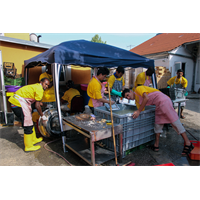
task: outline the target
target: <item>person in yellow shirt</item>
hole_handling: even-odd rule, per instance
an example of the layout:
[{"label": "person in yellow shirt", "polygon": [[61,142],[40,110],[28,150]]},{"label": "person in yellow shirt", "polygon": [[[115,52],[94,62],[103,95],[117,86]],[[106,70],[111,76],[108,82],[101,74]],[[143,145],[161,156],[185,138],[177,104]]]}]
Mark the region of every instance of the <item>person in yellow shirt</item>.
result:
[{"label": "person in yellow shirt", "polygon": [[141,73],[137,75],[136,80],[134,84],[134,86],[132,89],[134,92],[136,88],[138,86],[143,86],[141,85],[148,86],[151,84],[151,81],[152,83],[151,78],[152,74],[155,73],[155,70],[153,66],[152,66],[148,68],[146,72],[141,72]]},{"label": "person in yellow shirt", "polygon": [[72,100],[74,96],[79,95],[80,95],[80,92],[78,90],[74,88],[74,82],[71,80],[69,80],[66,84],[67,90],[64,94],[61,99],[61,103],[64,104],[64,103],[68,103],[67,106],[67,107],[63,105],[62,104],[61,109],[63,108],[65,110],[70,110],[71,108],[71,100]]},{"label": "person in yellow shirt", "polygon": [[177,76],[175,76],[171,78],[167,81],[168,86],[173,86],[179,88],[183,88],[185,89],[187,87],[188,83],[187,79],[183,77],[183,70],[181,69],[180,68],[177,72]]},{"label": "person in yellow shirt", "polygon": [[[184,70],[181,69],[177,70],[177,76],[175,76],[171,78],[167,81],[168,86],[175,87],[175,88],[179,88],[186,89],[186,88],[188,84],[188,83],[187,79],[183,77],[183,71]],[[183,115],[183,110],[186,104],[185,102],[182,102],[181,105],[180,117],[183,119],[186,117],[184,116]],[[174,105],[175,109],[178,106],[176,102]]]},{"label": "person in yellow shirt", "polygon": [[154,144],[149,146],[150,149],[157,152],[159,151],[159,142],[160,134],[164,131],[162,131],[164,124],[166,124],[170,123],[176,132],[180,135],[181,135],[185,143],[182,153],[182,157],[190,154],[190,152],[194,149],[194,145],[191,143],[186,134],[186,130],[185,129],[181,123],[177,114],[173,107],[173,105],[171,99],[160,91],[154,88],[149,87],[145,86],[138,86],[134,93],[133,91],[129,89],[125,89],[122,94],[123,97],[129,99],[129,100],[133,100],[135,99],[138,110],[134,111],[132,117],[135,119],[139,117],[140,113],[144,110],[145,106],[149,106],[152,105],[156,106],[155,111],[155,118],[154,131],[156,135],[156,136]]},{"label": "person in yellow shirt", "polygon": [[[111,97],[116,103],[120,103],[119,102],[121,96],[122,98],[121,93],[124,88],[125,84],[125,82],[123,77],[124,73],[124,68],[120,66],[116,69],[116,72],[108,78],[108,81],[107,81],[109,84],[111,91],[110,90],[112,97]],[[108,87],[108,84],[106,84],[106,87]],[[108,89],[107,90],[108,92]]]},{"label": "person in yellow shirt", "polygon": [[[103,106],[103,103],[109,103],[109,100],[105,99],[104,97],[105,85],[103,83],[105,80],[107,75],[109,75],[109,70],[105,67],[100,67],[97,72],[97,76],[94,76],[89,83],[87,89],[87,93],[90,98],[88,104],[88,105],[94,115],[94,108],[97,107]],[[111,100],[111,104],[113,104],[116,102],[112,101]]]},{"label": "person in yellow shirt", "polygon": [[24,139],[25,151],[35,151],[41,148],[39,147],[41,146],[34,146],[34,143],[35,144],[42,141],[43,140],[42,136],[41,138],[36,138],[36,133],[33,124],[31,112],[32,112],[31,104],[35,102],[35,106],[39,114],[42,118],[44,121],[48,119],[43,115],[40,105],[40,102],[42,99],[44,91],[45,90],[47,89],[51,81],[47,78],[43,78],[40,82],[40,83],[33,84],[24,86],[15,92],[13,96],[10,97],[8,101],[11,103],[11,108],[15,115],[19,118],[22,123],[22,126],[24,130]]},{"label": "person in yellow shirt", "polygon": [[[49,64],[47,64],[46,68],[46,72],[42,73],[39,78],[39,81],[44,78],[48,78],[50,80],[50,84],[49,86],[44,92],[42,100],[40,103],[43,113],[46,109],[51,108],[56,108],[56,100],[54,90],[53,83],[53,79],[51,69],[51,65]],[[40,116],[39,115],[36,108],[35,109],[35,104],[32,104],[32,111],[33,109],[32,118],[33,122],[37,122],[38,121]]]},{"label": "person in yellow shirt", "polygon": [[55,108],[56,106],[56,100],[54,90],[53,83],[53,79],[51,69],[51,65],[49,64],[47,64],[46,69],[47,67],[46,72],[42,73],[39,78],[39,82],[42,78],[48,78],[50,81],[49,89],[48,87],[44,92],[44,94],[42,100],[42,110],[44,111],[46,108],[53,107]]}]

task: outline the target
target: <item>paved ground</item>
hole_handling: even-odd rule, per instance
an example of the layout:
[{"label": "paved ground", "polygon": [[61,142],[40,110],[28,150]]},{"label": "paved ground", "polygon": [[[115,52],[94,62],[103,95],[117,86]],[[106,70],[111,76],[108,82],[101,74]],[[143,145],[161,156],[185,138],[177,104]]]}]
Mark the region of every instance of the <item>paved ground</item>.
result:
[{"label": "paved ground", "polygon": [[[19,127],[0,127],[0,144],[1,148],[0,155],[0,166],[69,166],[69,161],[72,165],[79,166],[88,166],[88,164],[86,163],[72,152],[63,153],[62,144],[61,139],[55,140],[50,139],[46,139],[40,143],[41,149],[35,152],[24,152],[23,133],[23,129]],[[173,162],[172,163],[176,166],[199,166],[200,162],[198,161],[191,160],[187,157],[181,157],[181,153],[183,148],[183,142],[182,137],[177,135],[175,131],[171,128],[169,128],[169,131],[162,134],[160,141],[160,152],[154,152],[146,148],[141,149],[133,152],[125,157],[120,165],[122,165],[130,161],[134,162],[136,166],[150,166]],[[186,118],[181,120],[187,130],[195,137],[200,141],[200,125],[199,121],[200,117],[200,98],[194,98],[187,101],[186,109],[184,110],[184,114]],[[115,161],[114,159],[102,164],[105,166],[115,166]],[[56,152],[64,157],[62,158],[56,154],[48,151],[45,148],[49,149]],[[188,132],[187,134],[190,140],[195,140]],[[65,158],[66,160],[62,159]]]}]

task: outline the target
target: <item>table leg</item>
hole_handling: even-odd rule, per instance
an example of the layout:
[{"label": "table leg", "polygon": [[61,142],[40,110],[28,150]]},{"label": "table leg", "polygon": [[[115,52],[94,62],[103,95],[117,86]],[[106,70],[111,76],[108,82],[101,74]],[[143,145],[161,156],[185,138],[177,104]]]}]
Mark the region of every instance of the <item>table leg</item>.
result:
[{"label": "table leg", "polygon": [[94,143],[90,137],[90,144],[91,158],[91,162],[94,167],[95,165],[95,150]]},{"label": "table leg", "polygon": [[179,101],[178,106],[178,114],[180,120],[180,113],[181,103]]}]

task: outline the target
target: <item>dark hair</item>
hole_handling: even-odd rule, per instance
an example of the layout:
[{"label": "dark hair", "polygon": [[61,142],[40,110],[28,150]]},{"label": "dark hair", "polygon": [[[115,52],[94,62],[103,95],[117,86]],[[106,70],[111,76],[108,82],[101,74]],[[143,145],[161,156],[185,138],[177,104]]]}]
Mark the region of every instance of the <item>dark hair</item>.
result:
[{"label": "dark hair", "polygon": [[126,89],[128,88],[124,89],[122,93],[122,97],[125,98],[125,94],[128,92],[130,92],[130,89]]},{"label": "dark hair", "polygon": [[183,72],[183,71],[184,70],[180,69],[176,71],[178,72],[176,73]]},{"label": "dark hair", "polygon": [[66,84],[68,87],[69,88],[75,87],[74,86],[74,82],[72,80],[68,80],[66,83]]},{"label": "dark hair", "polygon": [[117,66],[119,67],[115,70],[119,72],[117,73],[123,73],[124,75],[124,68],[121,66]]},{"label": "dark hair", "polygon": [[45,82],[43,81],[48,80],[50,82],[49,78],[45,77],[41,79],[40,82]]},{"label": "dark hair", "polygon": [[150,76],[154,73],[155,73],[155,68],[152,66],[148,67],[148,68],[146,72],[146,74]]},{"label": "dark hair", "polygon": [[100,67],[98,70],[97,75],[101,74],[104,75],[109,75],[109,71],[107,67]]}]

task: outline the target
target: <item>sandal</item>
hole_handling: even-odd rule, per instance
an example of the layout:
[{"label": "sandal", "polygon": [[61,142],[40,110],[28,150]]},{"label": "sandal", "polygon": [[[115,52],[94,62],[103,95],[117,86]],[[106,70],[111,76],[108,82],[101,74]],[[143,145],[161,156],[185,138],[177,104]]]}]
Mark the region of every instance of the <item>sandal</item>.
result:
[{"label": "sandal", "polygon": [[185,115],[184,117],[183,115],[179,118],[184,119],[185,119]]},{"label": "sandal", "polygon": [[182,152],[182,156],[184,156],[189,155],[192,150],[194,149],[194,146],[191,142],[190,146],[186,145],[185,144],[184,148]]},{"label": "sandal", "polygon": [[151,145],[147,146],[147,147],[155,152],[158,152],[159,151],[159,147],[155,147],[154,145]]}]

